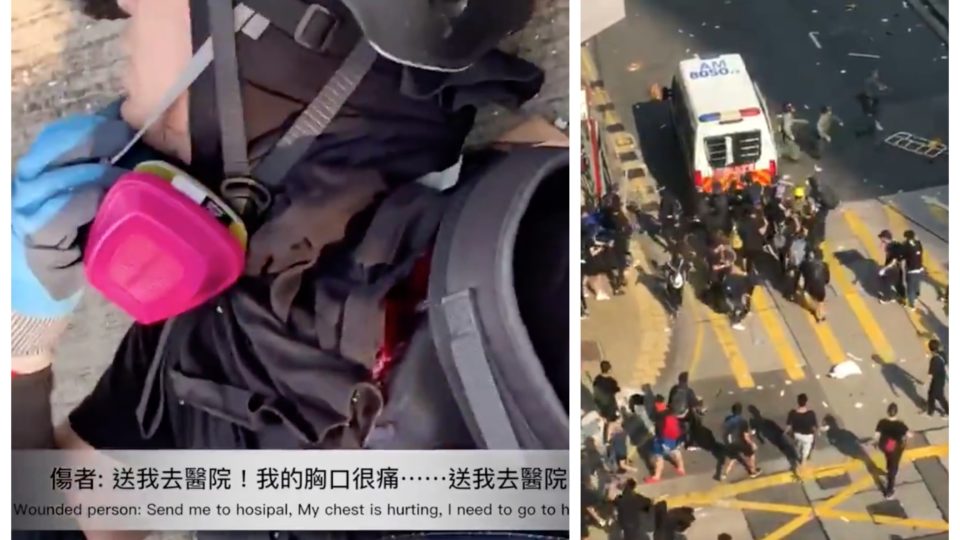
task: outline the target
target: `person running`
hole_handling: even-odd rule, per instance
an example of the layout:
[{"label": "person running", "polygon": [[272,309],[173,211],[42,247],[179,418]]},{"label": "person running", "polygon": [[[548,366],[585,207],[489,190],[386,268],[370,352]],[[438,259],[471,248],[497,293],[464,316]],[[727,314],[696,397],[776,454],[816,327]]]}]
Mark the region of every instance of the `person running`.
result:
[{"label": "person running", "polygon": [[826,319],[825,309],[826,287],[830,282],[830,273],[828,264],[823,259],[822,251],[818,249],[809,249],[806,257],[800,268],[800,274],[803,279],[804,290],[811,301],[813,314],[818,324]]},{"label": "person running", "polygon": [[808,398],[806,394],[802,393],[797,396],[797,407],[788,413],[784,435],[793,436],[797,458],[797,470],[802,469],[810,457],[814,446],[818,423],[816,413],[807,408]]},{"label": "person running", "polygon": [[903,244],[894,240],[892,234],[889,230],[883,230],[877,235],[885,254],[885,260],[878,272],[880,283],[878,298],[881,304],[889,303],[895,299],[902,302],[906,302],[906,293],[901,265],[905,257],[905,253]]},{"label": "person running", "polygon": [[931,416],[935,413],[936,404],[940,404],[943,416],[948,416],[948,404],[945,394],[945,388],[947,380],[947,360],[942,350],[942,346],[939,340],[935,339],[931,339],[927,345],[931,355],[928,372],[931,378],[927,398],[927,414]]},{"label": "person running", "polygon": [[691,450],[697,448],[695,437],[699,424],[698,411],[700,407],[700,399],[689,385],[689,372],[681,372],[678,377],[678,381],[670,390],[668,396],[669,407],[681,422],[683,434],[682,440],[686,449]]},{"label": "person running", "polygon": [[858,97],[860,99],[861,105],[867,124],[864,130],[860,131],[857,135],[864,135],[876,132],[883,131],[883,127],[880,122],[880,95],[889,90],[889,87],[880,81],[879,69],[874,69],[864,82],[864,89]]},{"label": "person running", "polygon": [[619,416],[616,396],[621,390],[618,382],[612,375],[612,364],[606,360],[602,360],[600,363],[601,374],[595,377],[593,383],[593,389],[594,399],[601,417],[607,421],[611,421],[616,420]]},{"label": "person running", "polygon": [[830,106],[825,105],[821,107],[816,126],[817,146],[815,159],[822,159],[828,144],[832,142],[832,138],[830,132],[834,124],[841,124],[840,120],[836,118]]},{"label": "person running", "polygon": [[901,457],[907,441],[912,435],[905,423],[898,419],[898,406],[892,402],[887,409],[887,417],[879,421],[875,429],[873,441],[884,455],[886,463],[887,477],[886,485],[883,490],[884,497],[889,500],[895,496],[895,483]]},{"label": "person running", "polygon": [[749,422],[742,416],[742,404],[738,402],[731,407],[731,414],[726,417],[723,424],[723,439],[726,453],[724,457],[725,463],[722,468],[719,480],[726,480],[736,461],[742,461],[750,477],[755,478],[761,474],[762,470],[756,464],[756,454],[757,446],[752,437]]},{"label": "person running", "polygon": [[659,482],[662,476],[665,460],[669,459],[675,467],[679,476],[685,476],[685,471],[682,456],[679,448],[680,440],[683,434],[679,419],[675,413],[665,402],[662,396],[658,396],[655,406],[656,416],[655,420],[656,430],[652,448],[654,470],[652,475],[644,481],[649,484]]},{"label": "person running", "polygon": [[807,123],[807,120],[796,117],[796,109],[792,103],[785,103],[783,111],[781,115],[781,120],[780,129],[782,141],[786,150],[787,157],[793,161],[799,160],[799,147],[796,136],[795,127],[798,124],[802,124]]},{"label": "person running", "polygon": [[923,247],[913,230],[905,230],[904,235],[903,247],[904,253],[904,270],[906,286],[906,301],[908,309],[912,311],[916,311],[916,302],[920,293],[920,286],[925,269],[923,263]]}]

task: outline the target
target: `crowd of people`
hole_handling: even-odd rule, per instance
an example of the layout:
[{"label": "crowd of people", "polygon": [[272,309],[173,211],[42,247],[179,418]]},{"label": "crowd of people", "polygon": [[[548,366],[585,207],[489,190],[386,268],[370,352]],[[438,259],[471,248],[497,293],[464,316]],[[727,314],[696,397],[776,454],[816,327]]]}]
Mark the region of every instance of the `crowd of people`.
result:
[{"label": "crowd of people", "polygon": [[589,314],[586,302],[586,295],[591,294],[598,300],[603,301],[622,294],[627,286],[626,271],[631,261],[629,246],[630,235],[634,231],[619,194],[609,193],[602,197],[597,205],[585,204],[581,209],[581,274],[583,281],[581,289],[581,318],[586,318]]}]

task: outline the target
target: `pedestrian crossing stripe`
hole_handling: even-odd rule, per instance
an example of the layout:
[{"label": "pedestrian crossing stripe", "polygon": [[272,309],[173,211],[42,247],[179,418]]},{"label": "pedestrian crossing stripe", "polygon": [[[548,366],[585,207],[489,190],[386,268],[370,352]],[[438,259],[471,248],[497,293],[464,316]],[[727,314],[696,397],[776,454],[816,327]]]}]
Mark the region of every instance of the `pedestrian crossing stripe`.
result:
[{"label": "pedestrian crossing stripe", "polygon": [[[851,283],[856,282],[856,277],[851,270],[846,268],[836,259],[832,245],[828,242],[824,242],[823,251],[827,264],[834,269],[832,273],[835,277],[831,280],[831,284],[839,290],[841,296],[850,308],[874,349],[874,353],[887,363],[894,361],[894,351],[873,315],[867,307],[861,294]],[[837,272],[842,274],[836,277]]]},{"label": "pedestrian crossing stripe", "polygon": [[758,316],[776,351],[790,379],[795,380],[803,380],[805,376],[800,362],[791,343],[787,339],[779,313],[769,296],[765,287],[760,286],[755,289],[753,296],[754,311]]},{"label": "pedestrian crossing stripe", "polygon": [[740,350],[732,331],[727,317],[708,309],[707,316],[719,344],[730,365],[731,370],[739,388],[753,388],[755,384],[748,366]]}]

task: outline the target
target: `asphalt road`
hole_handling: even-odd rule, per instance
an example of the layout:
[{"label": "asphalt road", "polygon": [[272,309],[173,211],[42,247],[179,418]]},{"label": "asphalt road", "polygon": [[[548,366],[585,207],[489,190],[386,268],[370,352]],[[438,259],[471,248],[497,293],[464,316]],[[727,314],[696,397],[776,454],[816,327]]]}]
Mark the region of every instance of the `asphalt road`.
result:
[{"label": "asphalt road", "polygon": [[[799,392],[807,393],[821,420],[830,414],[835,425],[821,441],[813,462],[826,470],[854,460],[889,402],[898,402],[907,425],[925,434],[912,443],[923,452],[945,446],[947,420],[919,413],[926,391],[925,342],[934,335],[946,339],[946,316],[936,294],[946,283],[947,256],[946,155],[931,161],[883,143],[883,137],[901,131],[947,142],[947,49],[901,0],[879,0],[850,6],[854,0],[626,0],[627,17],[598,35],[589,44],[603,83],[628,130],[635,132],[650,175],[661,184],[681,192],[689,184],[665,104],[650,100],[651,84],[668,85],[679,61],[697,54],[740,52],[772,108],[792,101],[801,116],[815,123],[819,107],[827,103],[844,122],[822,162],[819,177],[835,187],[844,204],[830,216],[826,250],[833,278],[827,296],[828,322],[817,325],[802,307],[783,298],[781,277],[768,264],[744,332],[731,329],[728,321],[699,302],[692,291],[674,328],[670,360],[653,391],[665,393],[680,371],[690,371],[693,384],[711,407],[704,423],[716,433],[733,401],[756,407],[768,432],[757,456],[766,473],[750,492],[733,495],[746,473],[735,468],[729,490],[712,480],[716,462],[707,452],[687,453],[687,477],[679,478],[668,472],[663,483],[643,488],[649,496],[704,493],[703,518],[687,538],[712,540],[723,529],[739,538],[775,538],[808,539],[920,537],[938,530],[930,524],[946,518],[946,469],[940,458],[926,455],[903,467],[899,501],[905,520],[883,526],[859,519],[876,511],[883,498],[869,482],[854,489],[849,484],[864,481],[865,471],[853,471],[829,488],[817,481],[771,483],[787,466],[788,448],[781,448],[776,434]],[[880,305],[875,298],[878,249],[875,234],[884,227],[899,235],[907,228],[917,229],[930,259],[918,313],[911,314],[895,304]],[[855,96],[874,67],[891,90],[883,100],[881,137],[855,137],[862,123]],[[836,496],[841,508],[862,514],[817,519],[787,533],[791,511]],[[797,180],[814,173],[814,162],[805,154],[797,164],[781,159],[781,171]],[[864,373],[844,380],[828,379],[831,367],[852,358]],[[662,251],[648,235],[640,240],[651,259],[663,261]],[[786,506],[737,510],[735,499]],[[879,59],[848,56],[850,52],[877,55]]]},{"label": "asphalt road", "polygon": [[[844,125],[835,132],[834,142],[823,161],[821,178],[832,183],[845,201],[867,198],[947,184],[947,166],[945,157],[932,163],[867,137],[858,139],[853,133],[863,124],[855,96],[863,87],[864,80],[875,67],[880,69],[880,79],[891,88],[882,101],[883,136],[902,131],[947,142],[947,49],[902,0],[880,0],[856,3],[819,0],[626,0],[627,17],[598,35],[590,44],[601,76],[628,129],[636,131],[645,161],[653,176],[666,186],[681,187],[688,184],[664,104],[650,101],[649,87],[655,83],[668,85],[679,61],[697,54],[734,52],[742,55],[751,74],[775,110],[788,101],[796,105],[799,115],[815,122],[820,105],[830,104]],[[813,161],[805,157],[797,164],[781,163],[781,171],[798,179],[813,173]],[[877,55],[879,59],[848,56],[850,52]]]}]

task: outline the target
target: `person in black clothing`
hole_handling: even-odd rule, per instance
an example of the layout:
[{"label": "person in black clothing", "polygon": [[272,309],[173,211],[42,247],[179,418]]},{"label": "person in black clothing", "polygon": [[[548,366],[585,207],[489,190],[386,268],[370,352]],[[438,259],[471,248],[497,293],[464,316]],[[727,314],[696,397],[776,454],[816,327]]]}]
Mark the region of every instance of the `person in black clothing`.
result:
[{"label": "person in black clothing", "polygon": [[637,540],[644,538],[642,529],[643,519],[643,514],[648,513],[652,507],[652,501],[636,492],[637,483],[635,479],[630,478],[625,481],[623,492],[617,497],[615,504],[617,521],[622,533],[622,540]]},{"label": "person in black clothing", "polygon": [[809,459],[813,450],[818,424],[816,413],[807,408],[808,397],[805,393],[797,396],[797,407],[789,412],[786,422],[785,436],[792,435],[795,442],[795,447],[797,455],[797,469],[802,468]]},{"label": "person in black clothing", "polygon": [[589,529],[592,525],[604,529],[607,525],[607,523],[600,514],[599,509],[604,503],[602,495],[596,488],[593,481],[585,479],[581,482],[581,538],[585,540],[589,537]]},{"label": "person in black clothing", "polygon": [[631,224],[624,211],[622,202],[618,194],[613,193],[604,197],[601,209],[601,222],[603,227],[609,231],[612,237],[613,273],[620,288],[627,286],[624,273],[630,262],[629,242],[632,231]]},{"label": "person in black clothing", "polygon": [[920,284],[924,273],[923,258],[923,247],[920,241],[916,237],[915,232],[911,230],[904,231],[903,249],[904,253],[904,269],[906,285],[906,295],[907,307],[912,311],[916,310],[916,301],[920,293]]},{"label": "person in black clothing", "polygon": [[898,301],[905,301],[906,295],[901,268],[901,264],[904,258],[903,244],[894,240],[889,230],[882,230],[878,236],[885,253],[885,260],[878,273],[880,284],[878,295],[880,303],[885,304],[893,300],[892,295],[895,294]]},{"label": "person in black clothing", "polygon": [[907,441],[912,435],[906,425],[898,419],[898,406],[892,402],[887,409],[887,418],[881,419],[877,424],[873,440],[884,455],[886,461],[887,477],[887,482],[883,492],[886,499],[892,499],[895,492],[894,487],[901,457]]},{"label": "person in black clothing", "polygon": [[763,254],[763,247],[769,225],[761,205],[761,201],[757,201],[752,205],[748,209],[740,231],[743,244],[743,253],[745,261],[744,268],[748,273],[755,269],[757,262]]},{"label": "person in black clothing", "polygon": [[687,450],[696,449],[698,445],[694,437],[699,426],[699,418],[701,403],[695,392],[689,385],[689,372],[681,372],[678,377],[678,382],[670,390],[668,396],[669,407],[680,421],[683,429],[683,441]]},{"label": "person in black clothing", "polygon": [[723,442],[725,446],[725,465],[722,469],[719,480],[725,480],[736,461],[741,460],[744,464],[751,478],[757,477],[762,471],[756,464],[756,454],[757,446],[752,438],[749,424],[742,414],[742,404],[738,402],[731,407],[731,414],[726,417],[723,424]]},{"label": "person in black clothing", "polygon": [[682,206],[679,200],[668,191],[662,191],[658,210],[659,234],[665,248],[669,250],[673,250],[677,248],[681,242],[681,232]]},{"label": "person in black clothing", "polygon": [[947,380],[947,362],[940,341],[936,339],[931,339],[928,344],[931,355],[928,372],[931,378],[927,398],[927,414],[932,416],[935,411],[936,403],[940,404],[944,416],[948,415],[948,403],[945,396],[945,387]]},{"label": "person in black clothing", "polygon": [[598,407],[598,411],[603,418],[608,421],[616,420],[619,417],[616,396],[621,390],[617,380],[609,373],[613,370],[610,361],[604,360],[600,364],[601,374],[594,379],[593,384],[594,399]]},{"label": "person in black clothing", "polygon": [[807,250],[807,255],[800,268],[800,275],[802,276],[804,289],[811,301],[813,314],[817,322],[823,322],[826,318],[824,305],[826,294],[826,287],[830,281],[829,267],[823,259],[822,251],[816,248]]}]

